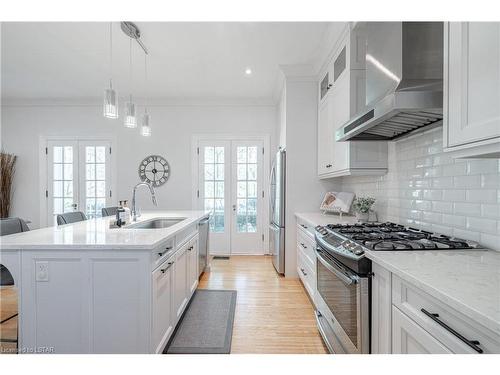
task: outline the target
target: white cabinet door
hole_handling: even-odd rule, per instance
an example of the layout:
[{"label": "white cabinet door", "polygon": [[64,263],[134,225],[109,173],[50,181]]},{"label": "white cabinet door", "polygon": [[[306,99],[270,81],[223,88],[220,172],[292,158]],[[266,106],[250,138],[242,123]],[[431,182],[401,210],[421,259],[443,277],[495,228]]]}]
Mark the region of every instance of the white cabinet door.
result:
[{"label": "white cabinet door", "polygon": [[453,353],[448,349],[440,342],[397,308],[393,306],[392,319],[392,352],[395,354],[442,354]]},{"label": "white cabinet door", "polygon": [[187,295],[188,285],[187,281],[188,259],[187,250],[189,242],[181,247],[175,255],[174,266],[173,270],[174,274],[173,279],[174,277],[174,307],[173,309],[175,321],[177,321],[181,316],[186,305],[188,300]]},{"label": "white cabinet door", "polygon": [[319,107],[318,118],[318,158],[317,162],[318,171],[318,175],[328,174],[332,171],[333,165],[334,144],[333,133],[333,127],[331,113],[331,92],[323,101]]},{"label": "white cabinet door", "polygon": [[198,285],[198,269],[199,265],[198,258],[199,253],[198,240],[198,234],[194,239],[190,241],[190,244],[188,248],[188,281],[189,289],[188,294],[191,295],[196,289]]},{"label": "white cabinet door", "polygon": [[163,349],[174,327],[173,310],[173,260],[165,262],[152,274],[153,298],[153,330],[152,334],[153,344],[153,349],[155,353],[160,353]]},{"label": "white cabinet door", "polygon": [[[337,130],[338,129],[349,120],[351,114],[350,107],[351,98],[350,81],[350,76],[349,72],[346,72],[341,75],[336,83],[333,87],[330,94],[332,123],[332,138]],[[333,166],[332,171],[341,171],[349,168],[349,148],[350,142],[336,142],[334,139],[333,162]]]},{"label": "white cabinet door", "polygon": [[449,22],[445,28],[445,50],[447,54],[447,61],[445,61],[445,131],[444,137],[445,147],[469,146],[479,142],[499,142],[500,134],[500,23],[496,22]]},{"label": "white cabinet door", "polygon": [[373,270],[371,302],[372,303],[371,330],[371,352],[374,354],[391,354],[391,324],[392,302],[392,290],[391,273],[387,270],[375,263],[372,263],[372,272]]}]

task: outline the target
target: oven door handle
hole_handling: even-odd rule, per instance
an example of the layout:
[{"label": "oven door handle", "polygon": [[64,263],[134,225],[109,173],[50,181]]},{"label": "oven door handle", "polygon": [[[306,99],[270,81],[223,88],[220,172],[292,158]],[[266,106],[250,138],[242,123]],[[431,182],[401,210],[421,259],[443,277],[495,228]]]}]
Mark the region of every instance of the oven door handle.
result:
[{"label": "oven door handle", "polygon": [[357,284],[359,280],[358,276],[352,275],[347,275],[339,269],[334,265],[333,265],[321,255],[322,251],[321,250],[317,248],[316,250],[317,258],[321,263],[326,268],[333,273],[347,285]]}]

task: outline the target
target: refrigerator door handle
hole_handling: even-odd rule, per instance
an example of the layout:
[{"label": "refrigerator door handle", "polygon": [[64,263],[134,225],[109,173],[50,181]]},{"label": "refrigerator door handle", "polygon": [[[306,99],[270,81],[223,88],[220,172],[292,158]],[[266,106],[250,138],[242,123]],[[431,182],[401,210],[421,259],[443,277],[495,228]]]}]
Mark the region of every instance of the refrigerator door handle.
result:
[{"label": "refrigerator door handle", "polygon": [[270,219],[272,223],[274,221],[275,213],[275,201],[276,197],[275,190],[275,188],[273,192],[273,186],[275,186],[276,172],[275,168],[277,164],[273,164],[271,170],[270,178],[269,191],[269,195],[270,215]]}]

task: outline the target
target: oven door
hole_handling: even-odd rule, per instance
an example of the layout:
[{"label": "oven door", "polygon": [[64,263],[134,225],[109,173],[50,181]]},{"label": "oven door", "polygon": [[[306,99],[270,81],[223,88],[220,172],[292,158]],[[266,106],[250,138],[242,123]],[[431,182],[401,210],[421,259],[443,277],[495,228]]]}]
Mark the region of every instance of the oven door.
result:
[{"label": "oven door", "polygon": [[369,278],[361,277],[343,265],[318,246],[316,250],[317,258],[317,274],[318,310],[323,319],[323,326],[326,321],[330,326],[331,330],[342,347],[345,353],[369,353]]}]

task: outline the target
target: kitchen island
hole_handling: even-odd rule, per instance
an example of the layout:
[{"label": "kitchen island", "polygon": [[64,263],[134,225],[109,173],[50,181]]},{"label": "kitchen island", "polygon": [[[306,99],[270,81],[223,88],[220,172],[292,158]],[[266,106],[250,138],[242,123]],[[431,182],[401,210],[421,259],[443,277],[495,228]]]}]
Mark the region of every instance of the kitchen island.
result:
[{"label": "kitchen island", "polygon": [[0,263],[7,267],[12,273],[19,297],[19,340],[18,347],[20,352],[85,353],[161,353],[184,311],[198,284],[198,222],[210,214],[204,211],[155,211],[142,214],[135,223],[119,228],[109,228],[113,217],[99,218],[62,226],[46,228],[0,237]]}]

